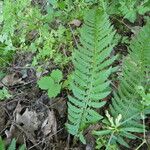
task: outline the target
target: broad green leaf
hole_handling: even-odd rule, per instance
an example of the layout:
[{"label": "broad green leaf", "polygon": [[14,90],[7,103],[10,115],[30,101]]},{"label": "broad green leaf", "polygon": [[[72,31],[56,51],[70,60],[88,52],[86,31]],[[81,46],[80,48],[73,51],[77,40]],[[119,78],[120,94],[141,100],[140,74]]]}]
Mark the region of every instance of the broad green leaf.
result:
[{"label": "broad green leaf", "polygon": [[59,94],[61,89],[61,85],[57,84],[51,84],[50,88],[48,90],[48,96],[51,98],[55,97]]},{"label": "broad green leaf", "polygon": [[48,90],[49,88],[54,86],[54,81],[51,77],[47,76],[43,77],[38,81],[38,83],[39,87],[44,90]]},{"label": "broad green leaf", "polygon": [[63,76],[61,71],[57,69],[58,70],[53,70],[51,74],[51,76],[54,80],[54,81],[58,83],[62,80]]}]

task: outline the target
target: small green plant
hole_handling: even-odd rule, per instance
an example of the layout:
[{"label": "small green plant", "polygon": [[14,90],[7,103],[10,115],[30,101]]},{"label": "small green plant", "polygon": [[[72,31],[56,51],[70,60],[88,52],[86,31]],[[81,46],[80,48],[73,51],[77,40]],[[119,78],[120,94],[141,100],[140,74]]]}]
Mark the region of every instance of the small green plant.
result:
[{"label": "small green plant", "polygon": [[[134,132],[139,133],[143,133],[143,129],[141,125],[141,127],[134,127],[129,124],[125,124],[127,123],[126,119],[125,121],[122,121],[122,115],[120,114],[115,118],[110,115],[107,110],[106,112],[106,117],[108,117],[103,120],[103,124],[105,125],[105,129],[104,129],[100,131],[94,131],[93,134],[98,136],[99,137],[98,140],[101,137],[102,142],[104,140],[105,140],[105,143],[101,143],[101,142],[97,141],[99,145],[107,147],[106,148],[106,150],[109,150],[110,147],[114,146],[118,147],[118,144],[122,145],[128,148],[130,147],[126,141],[124,139],[128,137],[130,139],[134,139],[139,138],[133,134]],[[108,136],[109,135],[111,136]]]},{"label": "small green plant", "polygon": [[114,0],[110,2],[111,1],[107,0],[107,5],[109,6],[108,8],[108,12],[112,14],[116,14],[120,16],[122,16],[127,19],[131,22],[134,23],[137,18],[137,16],[138,14],[143,15],[147,12],[149,12],[150,10],[150,1],[148,0],[125,0],[117,1],[119,0]]},{"label": "small green plant", "polygon": [[[40,65],[43,60],[46,61],[52,60],[61,67],[67,64],[71,59],[66,55],[66,51],[69,51],[72,46],[71,38],[72,40],[71,34],[64,24],[56,24],[55,29],[51,23],[55,17],[59,17],[56,10],[55,11],[49,7],[46,14],[40,13],[43,11],[35,4],[33,6],[31,0],[21,0],[23,1],[17,0],[16,1],[10,0],[4,0],[4,2],[0,3],[0,16],[1,14],[0,23],[1,27],[0,28],[0,66],[5,66],[3,65],[9,57],[11,53],[18,50],[25,51],[31,51],[36,54],[33,58],[32,66],[40,67]],[[68,41],[69,38],[69,43]],[[62,51],[63,48],[63,53]]]},{"label": "small green plant", "polygon": [[61,89],[62,83],[59,82],[63,79],[61,78],[63,78],[62,73],[60,70],[53,70],[51,74],[49,75],[51,76],[45,76],[41,78],[38,82],[39,87],[44,90],[48,90],[48,95],[50,98],[55,97],[59,94]]},{"label": "small green plant", "polygon": [[1,40],[0,42],[0,67],[2,67],[9,66],[7,65],[11,62],[13,54],[14,54],[14,51],[12,50],[10,45],[6,45],[1,43]]},{"label": "small green plant", "polygon": [[[104,149],[104,145],[107,145],[107,138],[103,137],[105,138],[101,138],[104,136],[99,136],[99,139],[98,137],[96,141],[96,145],[95,149],[98,150]],[[115,144],[113,146],[113,144],[109,146],[108,149],[109,150],[119,150],[118,146]]]},{"label": "small green plant", "polygon": [[10,98],[11,96],[6,88],[4,88],[0,90],[0,100],[4,100]]},{"label": "small green plant", "polygon": [[[8,150],[17,150],[16,145],[16,141],[17,140],[13,139],[7,149]],[[5,144],[4,140],[2,140],[1,136],[0,139],[0,150],[6,150]],[[18,150],[25,150],[25,148],[26,150],[25,145],[23,145],[19,147]]]},{"label": "small green plant", "polygon": [[147,94],[143,86],[138,86],[137,89],[138,94],[139,93],[142,98],[142,99],[141,103],[146,106],[150,106],[150,90],[149,88]]}]

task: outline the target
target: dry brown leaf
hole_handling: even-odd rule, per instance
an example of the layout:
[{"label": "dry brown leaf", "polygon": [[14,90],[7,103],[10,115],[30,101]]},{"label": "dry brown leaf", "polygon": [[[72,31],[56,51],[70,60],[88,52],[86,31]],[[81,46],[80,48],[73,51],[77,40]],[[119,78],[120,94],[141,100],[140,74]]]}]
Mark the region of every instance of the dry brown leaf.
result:
[{"label": "dry brown leaf", "polygon": [[49,102],[51,106],[52,109],[56,109],[58,112],[61,118],[65,117],[67,109],[66,100],[67,99],[61,98],[55,98],[54,100]]},{"label": "dry brown leaf", "polygon": [[38,129],[39,123],[37,115],[38,114],[34,111],[30,111],[29,112],[28,107],[25,112],[21,115],[18,113],[16,113],[16,123],[21,124],[21,123],[25,125],[23,126],[24,128],[25,129],[31,132],[33,132]]},{"label": "dry brown leaf", "polygon": [[55,115],[53,110],[49,111],[51,110],[46,111],[48,112],[48,116],[43,123],[41,129],[42,127],[42,131],[44,135],[45,136],[50,135],[48,136],[55,135],[56,135],[57,131],[57,124]]},{"label": "dry brown leaf", "polygon": [[13,137],[15,130],[15,126],[13,124],[11,125],[9,130],[5,130],[5,132],[7,139],[11,139]]},{"label": "dry brown leaf", "polygon": [[75,25],[73,26],[79,27],[81,25],[81,21],[77,19],[72,20],[69,24],[72,25]]},{"label": "dry brown leaf", "polygon": [[2,82],[4,85],[9,86],[13,86],[19,84],[23,84],[24,82],[23,83],[22,78],[19,78],[15,77],[15,73],[7,75],[2,79],[1,83]]}]

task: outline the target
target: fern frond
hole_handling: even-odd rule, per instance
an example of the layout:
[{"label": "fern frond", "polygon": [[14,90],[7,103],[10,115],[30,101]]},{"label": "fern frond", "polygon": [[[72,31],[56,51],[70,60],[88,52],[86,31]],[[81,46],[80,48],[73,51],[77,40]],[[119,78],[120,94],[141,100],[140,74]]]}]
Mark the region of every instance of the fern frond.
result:
[{"label": "fern frond", "polygon": [[[125,59],[122,66],[122,75],[119,80],[120,81],[118,90],[114,93],[114,97],[112,100],[112,105],[110,105],[110,112],[112,117],[108,116],[108,121],[104,120],[106,131],[109,129],[113,135],[111,142],[109,140],[109,144],[114,143],[118,143],[127,147],[129,147],[125,141],[126,138],[133,139],[138,138],[132,133],[143,133],[146,131],[145,128],[145,124],[141,124],[140,119],[141,121],[143,115],[146,116],[146,113],[150,113],[150,111],[144,111],[150,109],[150,106],[144,105],[144,103],[142,103],[142,99],[141,95],[137,92],[137,87],[142,86],[147,92],[150,87],[150,20],[141,30],[138,35],[138,36],[134,38],[131,42],[129,49],[129,54]],[[96,135],[100,135],[102,131],[97,131],[93,133]],[[119,115],[121,115],[121,119],[117,119]],[[123,140],[121,143],[120,138]]]},{"label": "fern frond", "polygon": [[5,146],[4,142],[1,137],[0,135],[0,150],[5,150]]},{"label": "fern frond", "polygon": [[[16,148],[16,140],[14,139],[13,138],[10,144],[7,149],[8,150],[18,150],[16,149],[21,150],[25,150],[25,148],[26,150],[25,145],[22,145],[18,148]],[[5,142],[1,137],[0,135],[0,150],[5,150],[6,149],[5,144]]]},{"label": "fern frond", "polygon": [[124,61],[122,68],[122,77],[120,77],[120,85],[118,90],[114,95],[114,99],[112,100],[111,113],[115,118],[118,114],[122,114],[123,118],[127,119],[136,114],[143,111],[143,107],[141,103],[141,98],[137,91],[137,86],[142,86],[146,89],[150,88],[148,87],[150,82],[149,78],[150,76],[150,22],[148,22],[147,25],[142,28],[137,37],[134,38],[131,42],[129,49],[129,54],[127,58]]},{"label": "fern frond", "polygon": [[111,91],[108,89],[110,82],[108,79],[112,71],[112,67],[110,67],[116,57],[109,58],[115,43],[113,40],[115,33],[109,21],[108,15],[99,10],[90,10],[85,17],[85,21],[84,25],[81,30],[80,44],[73,54],[73,62],[75,70],[73,77],[73,81],[71,85],[72,93],[73,91],[73,96],[69,96],[68,107],[68,118],[69,122],[67,125],[68,132],[73,135],[74,135],[84,142],[83,137],[83,131],[90,125],[99,121],[103,117],[95,109],[100,108],[106,103],[102,99],[108,96]]},{"label": "fern frond", "polygon": [[13,139],[10,144],[8,148],[8,150],[16,150],[16,141],[17,140]]}]

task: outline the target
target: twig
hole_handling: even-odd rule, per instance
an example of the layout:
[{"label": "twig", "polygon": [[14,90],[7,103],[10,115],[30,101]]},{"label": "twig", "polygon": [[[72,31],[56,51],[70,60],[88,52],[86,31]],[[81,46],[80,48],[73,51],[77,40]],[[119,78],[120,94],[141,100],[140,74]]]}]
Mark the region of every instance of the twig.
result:
[{"label": "twig", "polygon": [[143,141],[135,150],[139,150],[139,148],[143,146],[146,142],[145,138]]},{"label": "twig", "polygon": [[[36,144],[35,144],[28,149],[29,150],[44,142],[45,140],[44,138],[43,140],[39,142]],[[47,138],[50,138],[54,136],[58,133],[64,129],[65,128],[62,128],[59,130],[54,134],[53,134],[49,137]]]},{"label": "twig", "polygon": [[116,20],[122,24],[124,24],[128,29],[132,30],[132,28],[125,23],[124,22],[123,20],[120,20],[112,16],[112,18]]},{"label": "twig", "polygon": [[36,69],[33,67],[24,67],[17,66],[13,67],[13,69]]},{"label": "twig", "polygon": [[141,115],[143,122],[143,135],[144,139],[146,139],[145,126],[145,122],[144,113],[141,113]]},{"label": "twig", "polygon": [[147,144],[146,139],[145,126],[145,122],[144,113],[141,113],[141,115],[143,122],[143,138],[144,136],[143,142],[134,150],[139,150],[139,148],[141,148],[146,142]]},{"label": "twig", "polygon": [[68,134],[67,142],[67,146],[66,146],[68,150],[69,148],[70,143],[69,145],[70,142],[70,134]]},{"label": "twig", "polygon": [[70,25],[69,23],[69,27],[71,32],[76,45],[76,47],[78,47],[78,43],[76,39],[73,31],[71,26]]}]

